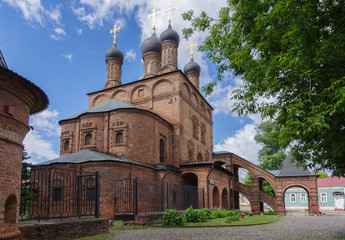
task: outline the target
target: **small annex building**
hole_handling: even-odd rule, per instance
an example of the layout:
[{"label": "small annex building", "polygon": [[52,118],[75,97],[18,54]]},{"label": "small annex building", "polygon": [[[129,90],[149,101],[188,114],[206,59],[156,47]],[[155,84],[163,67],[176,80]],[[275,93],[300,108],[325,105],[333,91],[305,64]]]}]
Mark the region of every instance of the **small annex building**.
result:
[{"label": "small annex building", "polygon": [[[345,178],[341,177],[326,177],[328,178],[317,179],[317,183],[319,199],[320,211],[344,211],[345,207],[344,195],[345,191]],[[304,209],[307,207],[308,198],[307,194],[304,189],[295,187],[290,189],[285,192],[285,202],[287,209],[295,210]]]}]

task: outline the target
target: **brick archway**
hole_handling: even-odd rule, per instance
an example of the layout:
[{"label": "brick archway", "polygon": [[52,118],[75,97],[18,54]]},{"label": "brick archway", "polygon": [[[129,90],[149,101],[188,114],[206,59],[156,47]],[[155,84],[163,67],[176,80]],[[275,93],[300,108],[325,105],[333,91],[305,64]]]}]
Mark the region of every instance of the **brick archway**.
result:
[{"label": "brick archway", "polygon": [[[263,202],[270,206],[273,210],[281,214],[285,214],[284,194],[286,189],[290,188],[292,186],[301,186],[307,190],[309,198],[309,213],[314,214],[318,214],[319,210],[317,186],[317,181],[318,175],[315,175],[306,170],[298,168],[289,155],[285,161],[282,169],[280,170],[269,172],[260,168],[254,164],[232,153],[226,152],[222,152],[218,154],[216,152],[213,156],[214,162],[225,162],[228,169],[234,173],[234,177],[231,181],[231,191],[234,191],[231,195],[231,208],[238,208],[239,204],[238,193],[240,193],[247,197],[250,202],[252,211],[263,211]],[[241,168],[245,168],[252,177],[252,186],[250,187],[239,182],[238,169]],[[266,193],[262,189],[262,183],[264,179],[270,184],[276,196],[272,196]]]}]

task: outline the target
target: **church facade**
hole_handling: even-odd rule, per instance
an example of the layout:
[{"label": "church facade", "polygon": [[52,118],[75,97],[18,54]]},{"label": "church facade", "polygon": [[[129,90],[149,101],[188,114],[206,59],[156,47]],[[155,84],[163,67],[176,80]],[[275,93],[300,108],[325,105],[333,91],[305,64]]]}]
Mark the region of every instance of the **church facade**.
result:
[{"label": "church facade", "polygon": [[[126,84],[121,83],[123,56],[122,52],[117,48],[115,40],[113,47],[108,50],[105,55],[107,66],[107,80],[103,89],[89,94],[89,109],[60,121],[61,131],[60,158],[49,161],[41,164],[57,167],[93,172],[98,171],[101,177],[100,190],[100,216],[105,217],[112,217],[114,204],[113,183],[115,179],[131,179],[136,177],[140,179],[154,181],[163,181],[170,184],[194,186],[205,190],[198,202],[204,202],[201,206],[230,208],[230,180],[233,174],[223,166],[214,164],[212,160],[213,149],[212,124],[212,107],[199,92],[199,85],[200,67],[192,58],[182,72],[178,67],[178,54],[179,36],[170,25],[158,38],[155,33],[141,44],[141,48],[144,65],[144,74],[139,80]],[[214,187],[217,191],[214,197]]]}]

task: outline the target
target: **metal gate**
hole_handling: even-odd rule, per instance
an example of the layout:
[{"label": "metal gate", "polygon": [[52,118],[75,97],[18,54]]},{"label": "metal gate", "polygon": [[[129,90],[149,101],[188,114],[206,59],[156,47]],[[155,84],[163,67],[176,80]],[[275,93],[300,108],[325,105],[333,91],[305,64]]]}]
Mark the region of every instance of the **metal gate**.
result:
[{"label": "metal gate", "polygon": [[41,166],[32,166],[27,164],[23,166],[22,174],[20,210],[20,220],[34,220],[71,217],[92,216],[99,217],[99,176],[98,172],[94,173],[65,169]]},{"label": "metal gate", "polygon": [[193,208],[199,208],[204,207],[203,188],[199,188],[192,186],[185,186],[169,184],[167,183],[142,180],[137,178],[133,179],[125,179],[115,180],[114,185],[114,218],[123,220],[128,219],[134,219],[134,216],[140,213],[157,212],[163,211],[169,208],[172,208],[180,210],[193,206]]}]

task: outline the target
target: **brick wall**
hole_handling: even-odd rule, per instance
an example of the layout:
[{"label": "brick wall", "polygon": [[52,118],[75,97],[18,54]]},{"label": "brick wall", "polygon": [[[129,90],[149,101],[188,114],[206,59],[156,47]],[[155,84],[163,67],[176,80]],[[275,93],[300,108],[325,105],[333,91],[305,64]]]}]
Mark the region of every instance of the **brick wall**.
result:
[{"label": "brick wall", "polygon": [[48,239],[46,240],[54,239],[58,240],[79,238],[89,236],[105,233],[109,231],[109,219],[95,219],[93,220],[77,220],[65,222],[66,221],[51,223],[46,223],[24,224],[19,227],[21,232],[20,239],[24,240],[35,239]]}]

